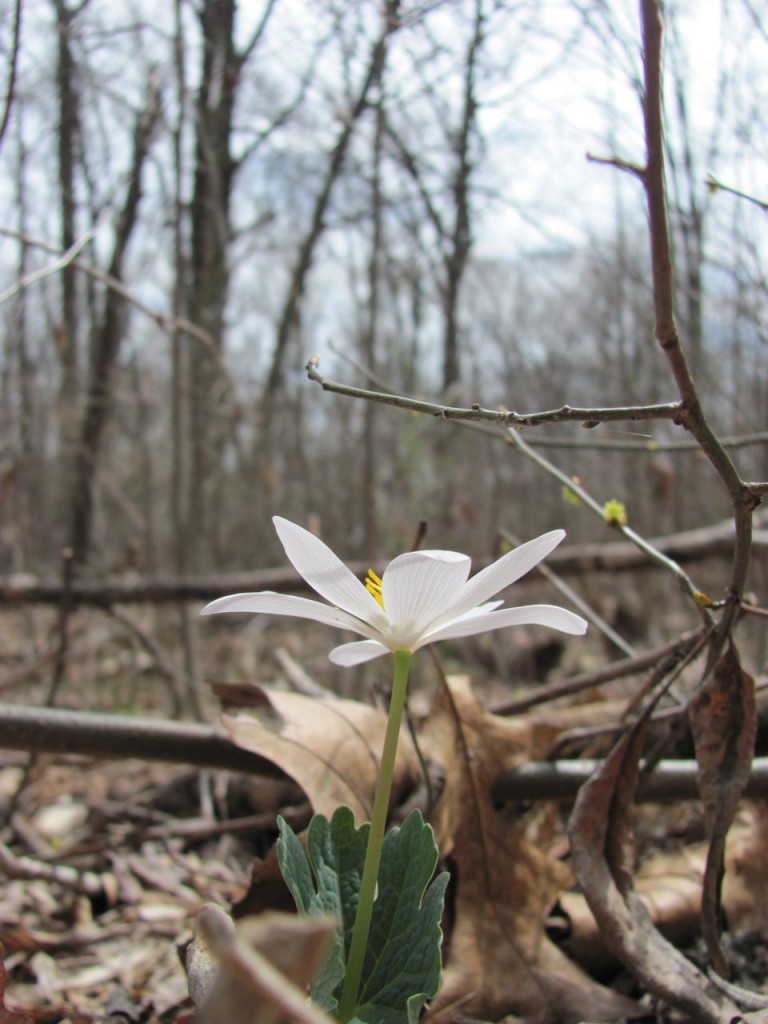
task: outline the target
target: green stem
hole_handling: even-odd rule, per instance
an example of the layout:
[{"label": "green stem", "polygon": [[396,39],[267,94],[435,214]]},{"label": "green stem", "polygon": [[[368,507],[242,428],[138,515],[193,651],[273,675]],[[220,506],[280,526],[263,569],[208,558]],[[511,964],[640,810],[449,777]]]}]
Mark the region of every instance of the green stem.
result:
[{"label": "green stem", "polygon": [[356,1009],[372,917],[382,849],[386,826],[399,735],[405,702],[411,653],[407,651],[396,651],[394,657],[395,661],[392,691],[386,731],[379,771],[369,835],[349,953],[338,1011],[339,1020],[344,1024],[352,1018]]}]

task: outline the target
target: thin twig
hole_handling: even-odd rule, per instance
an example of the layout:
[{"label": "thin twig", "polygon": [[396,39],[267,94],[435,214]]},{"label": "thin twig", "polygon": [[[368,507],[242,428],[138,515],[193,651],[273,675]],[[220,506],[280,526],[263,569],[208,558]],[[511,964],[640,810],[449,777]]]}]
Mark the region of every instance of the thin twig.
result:
[{"label": "thin twig", "polygon": [[673,658],[676,663],[709,627],[701,626],[695,632],[691,632],[634,657],[620,660],[597,670],[580,674],[543,686],[539,686],[524,694],[493,705],[490,710],[499,715],[512,715],[521,714],[538,705],[573,695],[647,670],[666,658]]},{"label": "thin twig", "polygon": [[96,230],[92,229],[87,232],[57,259],[52,263],[21,278],[0,294],[0,304],[4,303],[20,292],[38,281],[57,273],[76,262],[76,257],[94,236]]},{"label": "thin twig", "polygon": [[73,572],[73,551],[69,548],[65,548],[62,553],[62,598],[59,606],[58,627],[58,645],[48,694],[44,704],[50,707],[54,706],[58,692],[65,676],[70,643],[70,621],[75,608],[72,594]]},{"label": "thin twig", "polygon": [[564,405],[557,409],[525,413],[519,413],[505,409],[485,409],[476,404],[468,408],[448,406],[410,398],[401,395],[355,387],[323,377],[317,370],[319,359],[314,355],[306,365],[307,377],[328,392],[383,404],[434,416],[446,420],[469,422],[490,422],[502,427],[534,427],[549,423],[576,421],[589,426],[604,422],[627,421],[641,421],[662,419],[677,422],[682,407],[678,402],[609,408],[601,407],[580,408]]},{"label": "thin twig", "polygon": [[[554,571],[542,561],[536,567],[534,571],[548,580],[557,591],[574,605],[585,617],[594,626],[616,647],[624,654],[631,658],[637,653],[632,646],[596,611],[571,587]],[[502,528],[498,531],[502,537],[515,545],[519,545],[521,540],[507,530]]]},{"label": "thin twig", "polygon": [[0,679],[0,692],[11,689],[24,683],[39,673],[58,657],[58,643],[54,642],[31,662],[21,666]]},{"label": "thin twig", "polygon": [[337,694],[319,683],[307,673],[305,669],[292,656],[285,647],[279,646],[274,649],[273,654],[294,690],[302,695],[329,700],[335,699]]},{"label": "thin twig", "polygon": [[[532,437],[528,443],[535,447],[616,450],[646,454],[700,451],[700,443],[693,439],[682,439],[674,441],[660,440],[650,435],[624,439],[596,437],[590,430],[599,424],[588,420],[581,424],[587,431],[587,437]],[[350,366],[379,393],[392,394],[391,385],[341,347],[330,341],[327,347],[332,354]],[[727,435],[720,438],[720,444],[725,448],[737,448],[768,444],[768,432],[764,431],[741,435]],[[320,359],[314,355],[309,361],[306,368],[310,379],[328,384],[326,390],[342,386],[337,383],[325,380],[317,371]],[[469,421],[460,424],[494,437],[505,436],[479,422]],[[429,411],[446,419],[444,406],[431,406]],[[768,487],[768,484],[748,483],[748,487],[752,490]],[[486,410],[497,422],[498,413]],[[477,411],[473,405],[471,412]]]},{"label": "thin twig", "polygon": [[[71,265],[90,277],[98,281],[116,293],[122,299],[141,312],[161,328],[167,331],[177,330],[203,344],[208,350],[212,358],[217,358],[219,370],[228,373],[221,358],[217,342],[210,333],[203,328],[183,317],[176,317],[153,308],[141,300],[126,286],[124,282],[84,260],[76,257],[70,260]],[[66,257],[56,246],[18,231],[0,226],[0,236],[12,238],[28,246],[60,257],[59,263]]]},{"label": "thin twig", "polygon": [[[605,522],[604,508],[579,484],[524,441],[519,432],[510,429],[509,439],[521,452],[569,489],[583,504]],[[610,526],[618,531],[629,541],[641,550],[651,560],[662,566],[675,576],[689,595],[696,599],[700,592],[692,580],[679,564],[660,551],[625,524],[614,522]],[[697,604],[700,614],[706,617],[707,611]]]},{"label": "thin twig", "polygon": [[184,685],[176,668],[154,636],[146,630],[130,616],[122,610],[109,606],[106,610],[107,614],[120,624],[133,635],[152,658],[157,672],[168,682],[171,698],[172,712],[175,718],[182,714],[184,707]]},{"label": "thin twig", "polygon": [[761,200],[756,197],[721,182],[711,174],[706,178],[706,184],[711,192],[722,191],[743,199],[755,205],[765,212],[768,212],[768,202]]},{"label": "thin twig", "polygon": [[588,162],[611,167],[627,173],[642,181],[646,173],[646,168],[617,156],[604,157],[590,153],[586,153],[586,158]]},{"label": "thin twig", "polygon": [[[699,443],[691,439],[683,439],[675,441],[661,441],[646,435],[636,439],[600,438],[591,433],[584,437],[533,437],[527,442],[534,447],[587,450],[607,450],[648,455],[672,453],[687,453],[701,450]],[[752,434],[722,436],[719,443],[725,448],[742,448],[751,446],[768,444],[768,432],[759,432]],[[745,485],[755,494],[768,492],[768,482],[750,482]],[[482,428],[490,434],[497,433],[489,428]]]},{"label": "thin twig", "polygon": [[0,870],[8,877],[33,880],[40,880],[61,885],[67,890],[74,890],[89,896],[101,896],[105,890],[105,885],[100,876],[93,872],[81,871],[67,865],[52,865],[33,858],[16,855],[0,840]]}]

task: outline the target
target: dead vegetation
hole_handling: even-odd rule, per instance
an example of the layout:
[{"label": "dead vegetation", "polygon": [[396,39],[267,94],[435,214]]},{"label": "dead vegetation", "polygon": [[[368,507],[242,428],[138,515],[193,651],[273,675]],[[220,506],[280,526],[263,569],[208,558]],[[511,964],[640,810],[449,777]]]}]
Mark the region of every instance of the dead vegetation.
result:
[{"label": "dead vegetation", "polygon": [[[420,662],[427,685],[417,686],[411,702],[412,733],[401,749],[394,821],[415,805],[428,814],[453,877],[444,927],[445,983],[429,1014],[436,1020],[496,1020],[509,1017],[540,1021],[618,1020],[655,1013],[657,998],[696,1020],[717,1019],[734,1000],[704,973],[712,951],[684,968],[701,1004],[678,992],[682,969],[663,942],[689,950],[702,933],[702,898],[715,928],[721,908],[727,927],[725,959],[741,974],[731,935],[761,935],[768,927],[768,882],[765,817],[762,803],[739,801],[734,765],[747,772],[752,750],[744,724],[757,722],[743,671],[726,661],[696,727],[711,764],[705,803],[641,804],[630,812],[637,767],[629,754],[611,756],[578,808],[570,842],[601,878],[586,899],[576,884],[567,831],[569,802],[492,799],[493,785],[505,770],[560,753],[593,755],[610,748],[610,736],[668,660],[608,684],[602,683],[510,715],[490,710],[510,688],[497,671],[505,662],[502,651],[476,679],[443,673],[441,664],[425,654]],[[290,900],[277,871],[273,846],[278,812],[300,831],[314,810],[330,814],[339,803],[348,803],[362,820],[369,812],[385,717],[376,705],[376,677],[369,677],[355,698],[338,699],[302,666],[314,664],[314,634],[282,630],[281,655],[272,662],[262,647],[262,684],[214,682],[212,690],[225,707],[223,726],[234,741],[268,760],[284,773],[280,779],[138,761],[94,762],[75,757],[5,755],[0,780],[4,816],[0,865],[3,874],[1,932],[8,978],[5,998],[9,1024],[25,1021],[156,1021],[178,1024],[194,1012],[182,952],[200,908],[212,903],[244,921],[267,910],[290,910]],[[660,991],[662,976],[655,961],[630,984],[609,926],[600,917],[615,886],[630,930],[642,921],[642,956],[658,955],[674,965],[671,991]],[[243,679],[253,661],[253,631],[237,626],[222,632],[210,663],[229,658],[229,678]],[[658,743],[670,735],[664,716],[647,713],[645,727]],[[723,847],[726,868],[722,893],[706,891],[719,877],[712,837]],[[576,658],[570,649],[563,657],[571,672],[590,663],[595,640]],[[79,673],[80,637],[70,650],[69,681]],[[712,709],[734,710],[738,693],[744,699],[737,718],[719,719]],[[678,705],[656,690],[657,713]],[[673,730],[673,755],[692,741]],[[253,1018],[234,1008],[232,1024]],[[524,698],[531,688],[517,687],[509,698]],[[720,791],[733,785],[730,807]],[[240,994],[231,1005],[252,1005]],[[542,640],[531,630],[533,649]],[[273,645],[273,631],[260,642]]]}]

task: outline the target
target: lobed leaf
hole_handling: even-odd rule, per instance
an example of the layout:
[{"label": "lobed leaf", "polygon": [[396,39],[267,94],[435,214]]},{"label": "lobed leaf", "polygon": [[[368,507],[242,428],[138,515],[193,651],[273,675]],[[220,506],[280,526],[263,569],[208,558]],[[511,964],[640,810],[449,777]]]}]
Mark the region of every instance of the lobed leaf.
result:
[{"label": "lobed leaf", "polygon": [[[415,1024],[423,1004],[437,993],[441,978],[441,919],[448,876],[444,872],[430,884],[439,855],[431,828],[415,810],[401,827],[393,829],[385,837],[377,895],[355,1019],[368,1024]],[[314,817],[307,833],[307,853],[283,819],[279,819],[278,859],[300,914],[333,913],[340,922],[333,947],[312,984],[311,993],[314,1000],[330,1014],[337,1009],[357,903],[368,838],[369,824],[356,828],[352,811],[347,807],[337,808],[330,822],[320,815]]]},{"label": "lobed leaf", "polygon": [[415,1024],[424,1003],[437,994],[441,979],[441,919],[448,874],[444,871],[429,885],[437,863],[438,851],[431,826],[424,822],[420,812],[414,810],[400,828],[394,828],[385,836],[379,880],[379,892],[376,900],[357,1013],[360,1019],[371,1024]]}]

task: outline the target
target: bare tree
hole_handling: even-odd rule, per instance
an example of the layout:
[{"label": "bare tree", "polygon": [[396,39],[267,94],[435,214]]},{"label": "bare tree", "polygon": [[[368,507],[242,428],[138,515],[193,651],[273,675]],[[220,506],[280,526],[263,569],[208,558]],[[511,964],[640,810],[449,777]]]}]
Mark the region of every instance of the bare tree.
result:
[{"label": "bare tree", "polygon": [[344,121],[331,151],[323,181],[315,200],[309,227],[300,245],[280,314],[272,356],[264,387],[262,403],[265,409],[265,420],[268,425],[282,381],[286,351],[299,322],[301,304],[316,247],[322,235],[334,187],[342,170],[356,125],[368,107],[370,91],[380,77],[385,58],[387,41],[392,32],[398,28],[399,0],[386,0],[382,29],[370,52],[364,77],[354,102]]},{"label": "bare tree", "polygon": [[448,396],[460,379],[460,340],[459,303],[461,286],[469,257],[471,241],[470,202],[470,180],[472,168],[471,151],[475,136],[477,107],[476,78],[478,57],[483,41],[485,18],[482,0],[475,0],[473,28],[465,56],[462,107],[460,124],[455,136],[453,159],[455,166],[452,174],[453,224],[445,257],[443,366],[442,377],[442,390]]},{"label": "bare tree", "polygon": [[[384,199],[382,193],[382,164],[385,120],[383,91],[386,54],[385,48],[383,58],[376,70],[376,76],[372,85],[376,92],[374,125],[372,146],[370,195],[372,219],[370,251],[367,276],[368,296],[366,323],[363,328],[361,350],[364,365],[369,368],[373,376],[368,383],[374,387],[381,330],[382,263],[384,240]],[[377,454],[376,407],[372,404],[364,410],[362,492],[361,521],[363,525],[363,545],[372,558],[378,554],[379,544],[377,483]],[[381,38],[386,41],[388,35],[385,23]]]},{"label": "bare tree", "polygon": [[0,148],[4,141],[10,121],[12,108],[14,104],[18,69],[18,63],[21,50],[22,6],[22,0],[15,0],[14,4],[9,55],[7,62],[7,72],[5,92],[2,113],[0,117]]},{"label": "bare tree", "polygon": [[[95,337],[90,366],[85,408],[75,462],[70,501],[70,544],[75,562],[81,565],[87,563],[92,537],[95,479],[104,430],[110,410],[112,377],[124,334],[124,301],[116,291],[110,288],[105,296],[101,323]],[[146,106],[137,117],[133,134],[133,151],[128,186],[115,232],[115,241],[109,265],[109,276],[117,281],[121,280],[127,248],[135,228],[142,191],[142,174],[160,112],[160,99],[156,81],[150,80],[147,87]]]},{"label": "bare tree", "polygon": [[[60,242],[63,251],[68,251],[75,244],[77,232],[76,172],[81,133],[77,68],[72,42],[73,25],[86,4],[69,7],[65,0],[53,0],[57,33],[56,82],[58,112],[57,143],[59,202],[60,210]],[[77,292],[77,270],[71,264],[64,267],[61,274],[61,318],[55,332],[56,348],[60,363],[59,416],[65,482],[70,482],[77,444],[78,422],[79,354],[78,347],[80,329]]]},{"label": "bare tree", "polygon": [[226,304],[229,296],[232,229],[231,206],[233,189],[239,165],[232,152],[233,117],[243,70],[265,32],[277,0],[267,0],[258,23],[246,46],[239,52],[235,46],[236,0],[204,0],[199,10],[202,51],[200,79],[195,106],[195,139],[194,180],[190,216],[191,221],[187,308],[190,319],[204,329],[213,342],[210,346],[194,344],[188,358],[190,407],[190,469],[188,479],[188,509],[195,509],[195,535],[189,553],[193,562],[214,539],[213,525],[221,480],[218,469],[225,440],[231,428],[229,420],[233,398],[223,363]]}]

